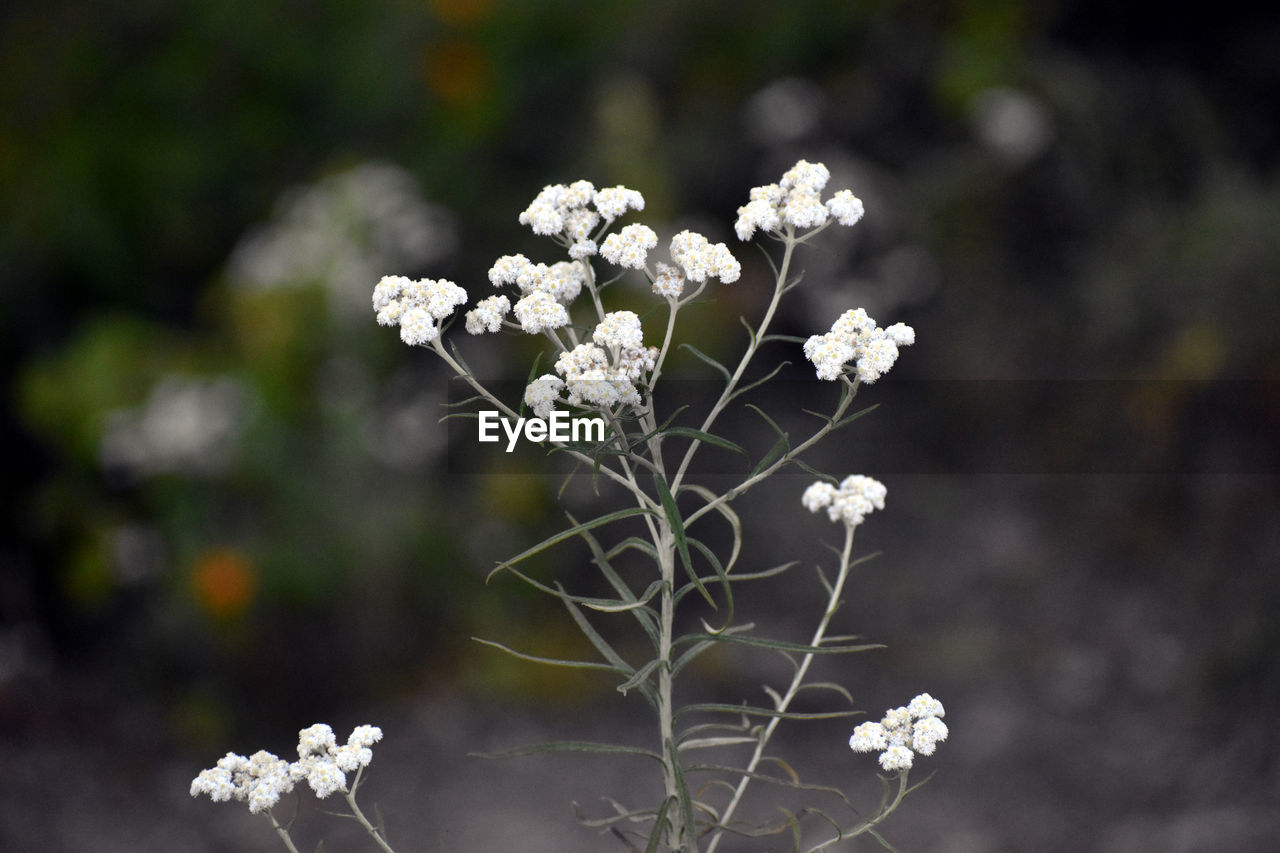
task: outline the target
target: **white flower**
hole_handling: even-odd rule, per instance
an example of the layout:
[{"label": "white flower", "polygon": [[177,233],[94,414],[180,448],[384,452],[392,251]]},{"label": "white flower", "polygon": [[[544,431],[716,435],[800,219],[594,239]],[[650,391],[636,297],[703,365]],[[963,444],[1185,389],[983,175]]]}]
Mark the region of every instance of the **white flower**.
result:
[{"label": "white flower", "polygon": [[887,747],[886,733],[884,727],[878,722],[866,722],[855,727],[849,742],[850,748],[856,752],[866,752],[882,750]]},{"label": "white flower", "polygon": [[561,233],[565,224],[563,215],[559,207],[559,201],[566,188],[560,185],[546,186],[525,211],[518,216],[520,224],[528,225],[537,235],[551,236]]},{"label": "white flower", "polygon": [[336,747],[336,740],[331,727],[327,724],[319,723],[299,731],[298,756],[303,758],[313,754],[324,755]]},{"label": "white flower", "polygon": [[648,251],[657,246],[657,235],[651,228],[642,224],[634,224],[623,227],[618,233],[608,235],[600,246],[600,255],[612,263],[628,268],[641,269],[645,268]]},{"label": "white flower", "polygon": [[579,294],[586,279],[586,272],[583,264],[575,262],[562,262],[551,265],[547,279],[546,286],[551,295],[559,302],[567,306],[573,302]]},{"label": "white flower", "polygon": [[735,229],[740,240],[750,240],[757,230],[781,234],[785,227],[806,230],[822,227],[833,216],[841,225],[853,225],[863,216],[863,204],[848,190],[840,190],[824,204],[820,195],[831,174],[824,164],[801,160],[783,175],[779,183],[752,188],[747,204],[739,208]]},{"label": "white flower", "polygon": [[514,314],[526,333],[534,334],[544,330],[562,327],[569,323],[569,316],[565,307],[556,301],[549,293],[539,291],[530,294],[519,300],[514,307]]},{"label": "white flower", "polygon": [[939,742],[946,740],[949,731],[940,718],[943,714],[942,704],[927,694],[920,694],[907,706],[888,710],[880,723],[863,723],[855,728],[849,742],[850,748],[856,752],[870,752],[882,750],[878,760],[883,770],[890,772],[911,769],[915,755],[928,756],[934,753]]},{"label": "white flower", "polygon": [[467,297],[466,291],[453,282],[443,279],[439,280],[422,280],[426,290],[424,303],[426,308],[432,317],[438,320],[443,320],[452,314],[457,305],[465,304]]},{"label": "white flower", "polygon": [[872,510],[883,509],[887,490],[883,484],[872,478],[861,475],[852,475],[843,480],[838,489],[825,481],[815,482],[807,488],[802,497],[802,504],[812,513],[826,508],[830,520],[841,522],[851,527],[859,525]]},{"label": "white flower", "polygon": [[569,379],[581,376],[589,371],[606,369],[608,365],[608,353],[593,343],[583,343],[561,354],[554,365],[556,372]]},{"label": "white flower", "polygon": [[594,330],[593,341],[601,347],[638,348],[642,345],[642,330],[640,320],[633,311],[618,311],[606,314]]},{"label": "white flower", "polygon": [[622,349],[618,354],[616,370],[621,376],[633,382],[637,381],[654,369],[659,352],[658,347],[635,347]]},{"label": "white flower", "polygon": [[564,386],[564,382],[557,376],[546,374],[533,381],[527,386],[524,396],[524,401],[533,411],[536,416],[545,419],[555,410],[555,403],[559,401],[559,395]]},{"label": "white flower", "polygon": [[802,505],[811,512],[816,512],[831,505],[837,492],[835,487],[824,481],[818,481],[808,487],[802,497]]},{"label": "white flower", "polygon": [[420,345],[429,343],[439,336],[439,330],[435,320],[426,308],[415,306],[406,310],[400,319],[401,338],[403,342],[409,345]]},{"label": "white flower", "polygon": [[522,254],[501,256],[489,270],[488,275],[494,286],[500,286],[504,284],[514,284],[529,265],[529,260]]},{"label": "white flower", "polygon": [[581,243],[589,240],[600,219],[600,215],[594,211],[584,207],[580,207],[570,211],[564,216],[565,224],[564,230],[567,237],[576,243]]},{"label": "white flower", "polygon": [[898,745],[889,746],[879,757],[879,762],[882,768],[888,772],[911,769],[914,753],[907,747]]},{"label": "white flower", "polygon": [[840,225],[851,226],[857,223],[865,214],[863,202],[848,189],[837,191],[826,203],[828,210]]},{"label": "white flower", "polygon": [[927,693],[923,693],[913,698],[907,707],[911,717],[917,719],[928,717],[942,717],[946,715],[943,704]]},{"label": "white flower", "polygon": [[383,733],[380,727],[366,724],[355,727],[348,739],[348,744],[363,747],[370,747],[383,738]]},{"label": "white flower", "polygon": [[802,159],[783,175],[778,185],[784,190],[800,189],[814,193],[818,193],[824,188],[830,177],[830,172],[823,163],[811,163]]},{"label": "white flower", "polygon": [[938,717],[930,716],[919,720],[913,725],[911,748],[921,755],[929,756],[935,752],[937,743],[946,739],[949,733],[946,725]]},{"label": "white flower", "polygon": [[465,314],[467,332],[473,335],[477,335],[486,332],[496,332],[500,329],[503,318],[511,311],[511,305],[506,295],[495,295],[486,298],[477,303],[474,309]]},{"label": "white flower", "polygon": [[227,753],[214,768],[202,771],[191,784],[191,796],[206,794],[215,802],[234,800],[247,802],[251,812],[258,813],[268,810],[278,802],[282,794],[293,790],[294,781],[290,774],[290,765],[269,752],[259,751],[249,758],[233,753]]},{"label": "white flower", "polygon": [[305,779],[318,798],[325,798],[337,791],[346,790],[346,775],[338,766],[334,759],[312,756],[297,763],[296,766],[305,771]]},{"label": "white flower", "polygon": [[678,299],[684,291],[685,278],[680,269],[674,266],[659,262],[656,266],[657,273],[652,284],[652,291],[669,299]]},{"label": "white flower", "polygon": [[596,255],[598,251],[597,243],[594,240],[588,239],[575,242],[568,251],[569,256],[575,260],[581,260]]},{"label": "white flower", "polygon": [[805,357],[815,365],[818,378],[825,380],[835,380],[842,374],[845,364],[854,357],[855,351],[854,347],[848,339],[834,333],[811,336],[804,345]]},{"label": "white flower", "polygon": [[611,222],[619,217],[629,209],[640,211],[644,209],[645,203],[643,197],[639,192],[620,185],[612,188],[601,189],[595,193],[594,203],[600,214],[607,222]]},{"label": "white flower", "polygon": [[688,230],[676,234],[672,239],[669,248],[672,259],[683,269],[687,280],[701,282],[710,277],[718,278],[724,283],[731,283],[740,277],[741,265],[723,243],[711,244],[705,236]]},{"label": "white flower", "polygon": [[899,355],[899,347],[913,344],[915,340],[914,329],[901,323],[894,324],[887,329],[880,329],[865,311],[860,308],[844,312],[833,324],[829,333],[811,336],[804,345],[805,357],[815,365],[818,378],[832,381],[843,375],[849,362],[854,362],[857,378],[864,383],[873,383],[894,365]]}]

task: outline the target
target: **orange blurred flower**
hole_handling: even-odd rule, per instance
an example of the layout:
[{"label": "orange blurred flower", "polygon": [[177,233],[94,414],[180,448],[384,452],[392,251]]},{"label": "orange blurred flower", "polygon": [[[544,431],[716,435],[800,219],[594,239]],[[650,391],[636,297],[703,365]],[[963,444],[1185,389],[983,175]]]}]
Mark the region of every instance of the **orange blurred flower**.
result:
[{"label": "orange blurred flower", "polygon": [[238,615],[246,609],[253,599],[257,584],[257,577],[251,562],[245,554],[233,548],[222,547],[207,550],[198,557],[194,564],[190,580],[193,592],[200,606],[210,615],[217,618],[230,618]]}]

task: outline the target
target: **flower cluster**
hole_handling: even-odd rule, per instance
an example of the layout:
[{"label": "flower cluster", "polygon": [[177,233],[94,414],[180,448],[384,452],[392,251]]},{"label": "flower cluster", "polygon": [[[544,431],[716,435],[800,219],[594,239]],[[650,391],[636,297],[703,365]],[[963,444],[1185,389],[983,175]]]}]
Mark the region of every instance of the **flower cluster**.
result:
[{"label": "flower cluster", "polygon": [[839,521],[850,527],[856,527],[864,520],[865,516],[875,509],[883,509],[887,488],[880,482],[864,475],[851,475],[843,480],[838,488],[825,481],[817,481],[807,488],[802,497],[802,504],[811,512],[815,513],[825,508],[831,521]]},{"label": "flower cluster", "polygon": [[845,365],[853,361],[858,380],[869,385],[889,370],[897,360],[900,347],[913,344],[915,340],[914,329],[900,322],[882,330],[863,308],[848,310],[836,320],[828,333],[812,336],[804,343],[804,355],[815,365],[818,379],[834,380],[845,373]]},{"label": "flower cluster", "polygon": [[917,696],[906,706],[888,710],[881,721],[862,723],[855,728],[849,742],[850,748],[856,752],[880,751],[879,764],[887,772],[908,770],[912,766],[914,755],[929,756],[935,752],[937,743],[946,740],[949,730],[941,718],[946,714],[942,704],[926,693]]},{"label": "flower cluster", "polygon": [[331,727],[325,724],[317,724],[299,731],[298,761],[290,763],[266,751],[258,751],[248,758],[229,752],[212,768],[203,770],[191,784],[190,792],[193,797],[204,793],[216,802],[234,800],[247,802],[251,811],[257,813],[268,810],[278,802],[281,795],[292,791],[296,783],[305,779],[317,796],[323,798],[337,791],[347,791],[346,774],[368,765],[372,759],[371,745],[383,738],[380,727],[365,725],[355,727],[345,745],[338,746]]},{"label": "flower cluster", "polygon": [[590,181],[580,180],[566,186],[560,184],[546,186],[519,217],[519,222],[530,227],[536,234],[558,238],[570,246],[570,256],[577,260],[596,254],[597,248],[592,235],[602,219],[607,225],[630,209],[643,210],[645,202],[640,193],[622,186],[597,190]]},{"label": "flower cluster", "polygon": [[[533,381],[526,389],[524,400],[537,416],[545,418],[554,410],[556,402],[564,402],[573,407],[590,406],[609,410],[620,404],[636,406],[642,405],[642,398],[635,384],[654,369],[659,352],[656,347],[643,347],[641,321],[633,311],[619,311],[606,314],[593,332],[591,340],[561,353],[553,367],[558,375],[546,374]],[[566,392],[566,398],[561,401],[561,392]]]},{"label": "flower cluster", "polygon": [[735,229],[740,240],[750,240],[757,229],[781,234],[785,227],[810,229],[825,225],[832,217],[841,225],[852,226],[862,218],[864,210],[862,202],[847,189],[838,191],[824,204],[820,195],[830,178],[830,173],[824,164],[801,160],[786,172],[778,183],[756,187],[751,190],[748,203],[739,208]]},{"label": "flower cluster", "polygon": [[719,278],[722,283],[732,283],[740,277],[742,267],[724,243],[711,244],[705,236],[688,230],[675,234],[670,244],[670,253],[673,260],[682,268],[687,279],[696,282],[702,282],[709,278]]},{"label": "flower cluster", "polygon": [[456,306],[467,302],[467,292],[451,281],[424,279],[415,281],[403,276],[384,276],[375,287],[372,300],[378,323],[385,326],[399,325],[402,339],[408,345],[428,344],[439,336],[441,322],[453,314]]}]

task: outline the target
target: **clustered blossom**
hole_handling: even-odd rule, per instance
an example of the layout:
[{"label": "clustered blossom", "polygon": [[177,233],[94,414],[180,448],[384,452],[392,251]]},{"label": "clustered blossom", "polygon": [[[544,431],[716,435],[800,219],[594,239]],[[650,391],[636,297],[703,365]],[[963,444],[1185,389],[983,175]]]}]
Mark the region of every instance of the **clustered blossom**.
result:
[{"label": "clustered blossom", "polygon": [[780,234],[786,228],[811,229],[825,225],[832,216],[839,224],[851,226],[861,219],[863,212],[863,203],[848,190],[839,190],[824,204],[820,195],[830,178],[830,172],[824,164],[801,160],[784,174],[778,183],[755,187],[750,191],[748,203],[739,208],[735,230],[739,238],[744,241],[751,239],[757,229]]},{"label": "clustered blossom", "polygon": [[338,746],[331,728],[325,724],[317,724],[299,731],[298,761],[290,763],[266,751],[260,751],[249,757],[228,753],[212,768],[204,770],[193,780],[190,790],[192,797],[205,794],[216,802],[235,800],[248,803],[251,812],[258,813],[268,810],[278,803],[281,795],[292,791],[296,783],[305,779],[317,796],[324,798],[337,791],[347,791],[345,774],[369,765],[372,759],[371,745],[383,738],[380,727],[365,725],[355,727],[345,745]]},{"label": "clustered blossom", "polygon": [[607,314],[592,333],[591,340],[561,353],[553,367],[558,375],[546,374],[533,381],[526,389],[524,400],[539,417],[548,417],[558,401],[575,407],[588,406],[610,409],[620,404],[638,406],[643,402],[635,384],[654,369],[659,351],[656,347],[643,347],[641,321],[633,311],[620,311]]},{"label": "clustered blossom", "polygon": [[740,277],[742,267],[724,243],[711,244],[705,236],[688,230],[675,234],[670,243],[670,253],[672,258],[683,270],[688,280],[702,282],[711,277],[718,278],[724,283],[732,283]]},{"label": "clustered blossom", "polygon": [[906,706],[888,710],[881,722],[864,722],[855,728],[849,742],[850,748],[856,752],[868,752],[881,751],[878,762],[886,772],[903,771],[912,767],[914,755],[929,756],[935,752],[937,743],[946,740],[949,730],[941,718],[946,714],[942,704],[926,693],[917,696]]},{"label": "clustered blossom", "polygon": [[825,481],[815,482],[805,490],[801,500],[804,507],[813,513],[826,508],[830,521],[841,522],[851,528],[860,525],[867,514],[877,509],[883,510],[887,490],[883,483],[863,475],[852,475],[843,479],[838,488]]},{"label": "clustered blossom", "polygon": [[372,300],[378,323],[385,326],[399,325],[403,342],[412,345],[431,343],[439,335],[440,323],[454,313],[455,307],[467,301],[466,291],[454,283],[444,279],[437,280],[425,279],[415,281],[403,276],[384,276],[375,288]]},{"label": "clustered blossom", "polygon": [[854,362],[857,378],[864,383],[873,383],[893,366],[899,356],[899,347],[911,345],[915,342],[915,333],[911,327],[900,323],[881,329],[863,308],[848,310],[836,320],[828,333],[812,336],[804,343],[804,355],[815,365],[818,379],[834,380],[844,374],[846,364]]},{"label": "clustered blossom", "polygon": [[682,295],[685,283],[685,274],[677,267],[659,262],[656,266],[656,273],[652,285],[653,292],[672,300],[677,299]]},{"label": "clustered blossom", "polygon": [[648,251],[656,247],[658,240],[656,233],[644,224],[631,224],[605,238],[599,249],[600,255],[615,265],[633,269],[644,269]]},{"label": "clustered blossom", "polygon": [[503,319],[511,310],[511,304],[506,295],[493,295],[478,302],[473,310],[467,312],[465,316],[467,332],[473,335],[477,335],[486,332],[496,332],[500,329]]},{"label": "clustered blossom", "polygon": [[528,208],[519,215],[519,222],[530,227],[536,234],[563,239],[570,247],[570,256],[577,260],[596,254],[596,245],[591,235],[602,220],[609,224],[629,209],[643,210],[645,202],[641,193],[622,186],[597,190],[590,181],[580,180],[568,185],[557,184],[544,187]]}]

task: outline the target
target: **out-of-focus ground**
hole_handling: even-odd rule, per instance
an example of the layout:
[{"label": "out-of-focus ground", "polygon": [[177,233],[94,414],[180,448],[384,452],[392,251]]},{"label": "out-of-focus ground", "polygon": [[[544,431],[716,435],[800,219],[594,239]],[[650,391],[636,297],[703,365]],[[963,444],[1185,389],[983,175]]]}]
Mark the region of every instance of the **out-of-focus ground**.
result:
[{"label": "out-of-focus ground", "polygon": [[[801,157],[822,161],[867,203],[864,222],[820,236],[776,331],[807,337],[853,305],[918,332],[893,371],[858,397],[881,407],[835,436],[808,461],[831,474],[866,473],[886,482],[889,503],[858,531],[858,552],[880,554],[858,568],[839,625],[887,648],[821,664],[820,677],[845,684],[872,717],[926,690],[946,703],[951,736],[915,775],[936,774],[885,824],[885,838],[904,851],[1269,851],[1280,834],[1280,667],[1280,336],[1279,103],[1280,15],[1221,6],[1175,16],[1152,4],[888,4],[596,3],[591,13],[561,5],[444,0],[412,5],[331,1],[298,9],[192,2],[119,6],[17,3],[0,20],[0,465],[0,851],[272,850],[276,839],[246,808],[189,798],[190,779],[228,750],[290,752],[303,725],[383,726],[363,800],[380,806],[399,851],[594,851],[626,848],[574,820],[608,813],[603,794],[637,808],[653,802],[654,768],[600,757],[468,758],[468,754],[563,738],[653,745],[649,721],[604,678],[522,667],[469,639],[478,634],[548,657],[590,655],[563,612],[488,568],[559,529],[558,481],[537,455],[488,455],[435,421],[451,393],[443,366],[374,325],[368,293],[384,273],[451,278],[481,296],[492,259],[515,250],[556,260],[514,220],[542,185],[584,178],[645,192],[644,220],[665,237],[688,226],[735,246],[745,275],[686,316],[685,339],[727,361],[744,339],[736,316],[758,317],[769,282],[764,260],[732,238],[736,206]],[[821,602],[813,565],[830,564],[839,529],[798,504],[809,477],[790,473],[739,500],[751,567],[800,561],[786,576],[740,594],[737,614],[772,636],[806,639]],[[847,750],[848,720],[783,724],[774,745],[806,781],[849,786],[855,804],[876,804],[875,759]],[[788,675],[785,661],[725,653],[688,672],[686,699],[759,702]],[[798,362],[757,403],[797,430],[835,394],[782,346],[766,356]],[[467,339],[451,332],[482,375],[519,385],[535,350],[511,338]],[[302,800],[299,849],[362,849],[358,831]],[[590,582],[584,552],[569,547],[530,569],[573,586]],[[713,381],[700,361],[677,353],[667,378],[696,403]],[[746,812],[765,823],[796,800],[759,788]],[[725,424],[756,455],[771,441],[751,414]],[[710,455],[698,475],[729,483],[739,462]],[[567,498],[579,518],[595,501],[581,480]],[[638,311],[651,304],[642,285],[612,291]],[[785,838],[727,846],[726,851],[790,849]]]}]

